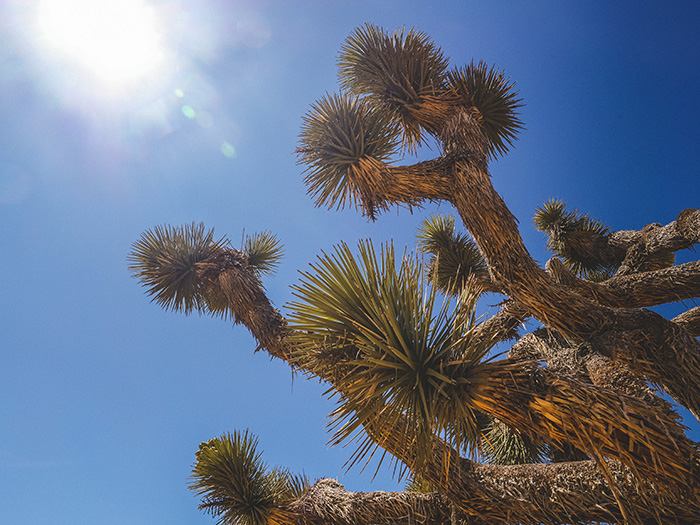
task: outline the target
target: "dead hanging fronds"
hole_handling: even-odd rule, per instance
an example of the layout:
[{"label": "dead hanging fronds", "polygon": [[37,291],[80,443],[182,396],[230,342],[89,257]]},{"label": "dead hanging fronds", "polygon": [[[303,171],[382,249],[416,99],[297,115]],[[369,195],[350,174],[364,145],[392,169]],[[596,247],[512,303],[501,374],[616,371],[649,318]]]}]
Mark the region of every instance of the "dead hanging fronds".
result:
[{"label": "dead hanging fronds", "polygon": [[700,479],[700,464],[695,446],[683,436],[683,427],[665,412],[634,397],[580,383],[572,379],[554,376],[545,370],[527,370],[522,363],[491,362],[490,381],[473,387],[472,397],[475,407],[487,414],[496,417],[522,433],[531,435],[535,438],[546,436],[550,443],[568,443],[600,460],[615,459],[630,468],[633,473],[641,479],[654,480],[664,487],[675,486],[683,490],[696,490]]}]

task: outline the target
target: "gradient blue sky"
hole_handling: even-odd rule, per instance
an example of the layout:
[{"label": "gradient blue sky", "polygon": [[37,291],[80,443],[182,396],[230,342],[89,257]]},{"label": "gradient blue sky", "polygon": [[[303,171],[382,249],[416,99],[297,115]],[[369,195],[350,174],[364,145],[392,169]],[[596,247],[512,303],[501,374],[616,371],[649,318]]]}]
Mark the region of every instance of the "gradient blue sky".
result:
[{"label": "gradient blue sky", "polygon": [[[225,432],[247,428],[258,436],[268,462],[316,477],[337,477],[351,490],[393,489],[397,485],[385,468],[371,485],[371,473],[342,473],[349,450],[326,448],[325,417],[333,405],[321,397],[323,386],[291,375],[289,367],[258,352],[246,331],[219,320],[169,313],[152,304],[128,272],[126,258],[132,242],[153,225],[201,222],[238,243],[243,231],[274,230],[287,247],[283,268],[266,284],[271,298],[281,308],[291,297],[289,287],[319,252],[342,240],[352,244],[364,237],[410,246],[422,213],[390,212],[369,224],[357,212],[315,209],[302,184],[302,171],[293,154],[302,116],[317,97],[336,90],[335,58],[340,45],[354,27],[369,21],[390,29],[415,26],[430,34],[457,66],[479,59],[498,66],[516,82],[526,105],[521,114],[527,127],[510,155],[492,165],[493,183],[519,219],[524,240],[539,262],[547,259],[543,238],[530,221],[535,207],[556,196],[616,229],[637,229],[651,222],[669,223],[684,208],[700,206],[698,145],[700,141],[700,4],[694,2],[452,1],[438,2],[153,0],[168,55],[167,70],[115,95],[93,84],[90,75],[54,55],[38,36],[36,2],[5,0],[0,6],[0,272],[3,278],[0,306],[0,524],[213,524],[213,519],[197,511],[197,499],[186,487],[197,444]],[[700,440],[699,423],[687,420]],[[698,254],[685,253],[678,260],[690,260]]]}]

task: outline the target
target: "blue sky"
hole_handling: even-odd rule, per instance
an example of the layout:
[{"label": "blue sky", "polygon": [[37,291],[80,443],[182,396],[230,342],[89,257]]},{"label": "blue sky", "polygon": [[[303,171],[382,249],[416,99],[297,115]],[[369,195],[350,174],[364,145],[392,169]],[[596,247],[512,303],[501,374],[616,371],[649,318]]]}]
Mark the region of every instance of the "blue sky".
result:
[{"label": "blue sky", "polygon": [[[150,301],[127,270],[126,253],[144,230],[160,224],[204,223],[238,244],[243,232],[273,230],[287,247],[282,269],[266,283],[270,298],[281,308],[291,297],[289,288],[317,254],[343,240],[351,244],[366,237],[410,247],[423,213],[389,212],[370,224],[352,209],[338,212],[315,208],[306,193],[294,152],[302,116],[315,99],[337,89],[335,61],[339,47],[353,28],[368,21],[390,29],[415,26],[431,35],[456,67],[477,59],[502,68],[517,84],[525,104],[521,115],[527,127],[511,154],[491,166],[494,184],[520,221],[521,233],[536,260],[547,261],[543,236],[531,225],[534,208],[554,196],[618,229],[637,229],[651,222],[668,223],[684,208],[699,207],[700,75],[700,6],[694,2],[447,2],[352,2],[163,0],[150,2],[164,51],[161,67],[133,84],[114,90],[45,40],[38,24],[40,2],[7,0],[0,5],[0,263],[3,280],[0,313],[0,522],[11,524],[206,524],[214,521],[197,510],[197,499],[186,487],[197,444],[225,432],[245,428],[258,435],[267,461],[316,478],[337,477],[351,490],[393,489],[397,484],[385,468],[371,485],[372,472],[342,471],[349,450],[326,448],[325,417],[333,405],[321,397],[323,386],[291,375],[289,367],[258,352],[246,331],[219,320],[164,312]],[[700,440],[700,424],[687,420]],[[675,304],[663,310],[670,314],[682,311]],[[678,261],[690,260],[698,254],[683,253]],[[450,208],[431,206],[424,213]]]}]

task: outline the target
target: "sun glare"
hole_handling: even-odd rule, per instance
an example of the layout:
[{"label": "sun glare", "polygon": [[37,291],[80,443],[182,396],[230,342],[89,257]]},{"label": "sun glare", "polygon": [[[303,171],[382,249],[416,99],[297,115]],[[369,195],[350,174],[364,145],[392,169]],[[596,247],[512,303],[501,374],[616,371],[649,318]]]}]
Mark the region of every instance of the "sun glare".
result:
[{"label": "sun glare", "polygon": [[41,35],[48,49],[79,66],[96,78],[105,88],[118,89],[134,84],[148,76],[156,74],[164,59],[160,30],[154,9],[141,0],[41,0],[38,9],[38,24]]}]

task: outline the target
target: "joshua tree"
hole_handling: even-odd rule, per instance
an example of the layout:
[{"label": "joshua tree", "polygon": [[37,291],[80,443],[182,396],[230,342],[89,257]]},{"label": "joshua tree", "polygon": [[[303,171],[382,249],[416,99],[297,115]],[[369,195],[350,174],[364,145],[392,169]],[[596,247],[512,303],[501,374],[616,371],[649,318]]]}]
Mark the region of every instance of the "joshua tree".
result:
[{"label": "joshua tree", "polygon": [[[318,259],[293,288],[296,298],[282,315],[268,300],[261,279],[278,264],[282,247],[271,233],[252,236],[240,251],[200,225],[154,228],[133,245],[130,269],[163,308],[217,315],[247,326],[263,350],[309,376],[323,380],[336,399],[334,443],[355,439],[359,444],[350,462],[363,461],[381,448],[411,477],[405,493],[349,493],[333,479],[314,483],[263,463],[253,437],[241,431],[202,443],[195,459],[192,486],[202,497],[202,506],[225,523],[264,524],[519,523],[700,523],[700,456],[671,403],[656,394],[662,391],[697,417],[700,413],[700,306],[669,320],[646,308],[700,296],[700,262],[674,265],[674,253],[700,241],[700,210],[686,209],[669,225],[650,224],[639,231],[614,231],[552,199],[535,211],[535,226],[547,234],[553,257],[542,269],[525,249],[515,219],[492,185],[488,162],[508,151],[520,129],[518,92],[502,72],[478,62],[451,70],[438,47],[418,30],[388,32],[368,24],[354,31],[341,49],[339,59],[340,93],[318,99],[305,117],[297,152],[306,169],[305,183],[318,206],[357,208],[371,219],[393,206],[418,207],[427,200],[451,203],[466,232],[456,226],[456,216],[427,217],[417,234],[420,257],[364,242],[355,251],[343,244]],[[435,159],[405,166],[395,165],[396,153],[417,150],[427,140],[436,140],[440,154]],[[482,294],[501,294],[501,310],[489,319],[476,319],[474,306]],[[543,327],[521,336],[517,330],[530,317]],[[508,349],[506,357],[494,357],[494,346]]]}]

